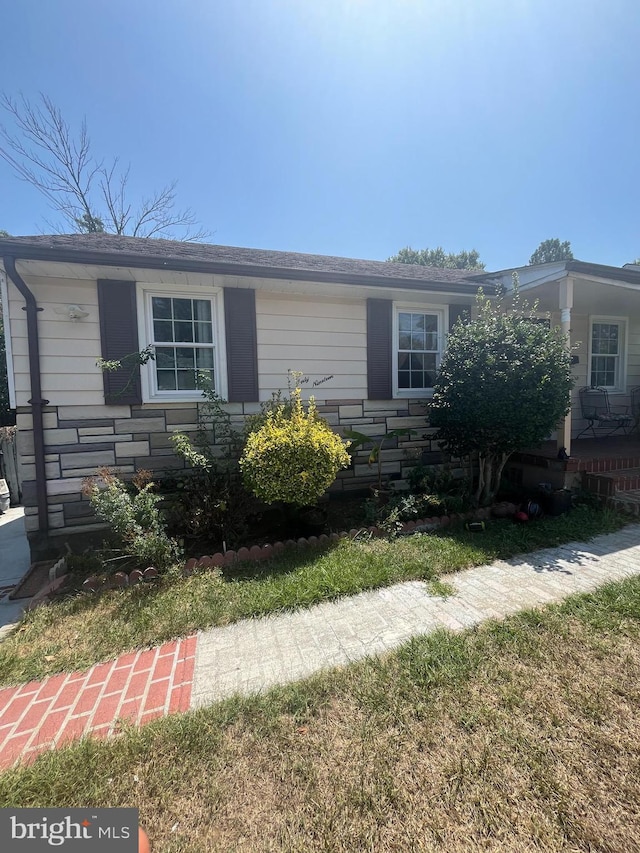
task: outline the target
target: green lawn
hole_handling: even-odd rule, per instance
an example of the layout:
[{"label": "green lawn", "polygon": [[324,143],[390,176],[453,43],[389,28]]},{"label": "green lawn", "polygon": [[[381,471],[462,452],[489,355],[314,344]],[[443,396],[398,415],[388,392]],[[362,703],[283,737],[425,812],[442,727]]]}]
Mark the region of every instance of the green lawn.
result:
[{"label": "green lawn", "polygon": [[0,684],[18,683],[64,670],[80,669],[135,648],[148,646],[210,626],[219,625],[243,618],[304,606],[409,579],[436,580],[440,575],[543,547],[613,531],[626,523],[622,515],[582,506],[568,515],[519,526],[509,522],[493,522],[484,533],[468,533],[461,528],[435,535],[414,535],[393,541],[379,540],[356,542],[344,541],[325,551],[292,552],[264,564],[243,564],[221,578],[208,570],[185,579],[178,573],[168,574],[157,585],[110,591],[98,596],[77,595],[27,614],[16,632],[0,644]]},{"label": "green lawn", "polygon": [[0,774],[0,807],[138,806],[155,853],[201,853],[205,851],[331,851],[341,853],[396,851],[475,853],[482,851],[574,851],[616,853],[640,849],[640,772],[640,578],[633,578],[539,611],[528,612],[457,635],[442,631],[411,641],[395,653],[364,661],[252,699],[228,701],[202,711],[165,719],[139,730],[129,729],[113,742],[86,741],[39,758],[34,765]]}]

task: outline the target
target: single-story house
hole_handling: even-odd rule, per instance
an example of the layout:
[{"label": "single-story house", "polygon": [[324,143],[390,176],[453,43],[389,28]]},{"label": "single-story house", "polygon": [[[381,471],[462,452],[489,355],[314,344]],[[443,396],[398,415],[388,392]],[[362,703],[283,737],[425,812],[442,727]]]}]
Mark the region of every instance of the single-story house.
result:
[{"label": "single-story house", "polygon": [[[201,393],[195,388],[195,371],[206,370],[235,418],[254,412],[273,392],[286,388],[288,370],[301,370],[321,412],[337,430],[351,428],[374,436],[404,425],[417,430],[385,455],[385,472],[401,479],[410,449],[436,461],[441,456],[425,421],[424,399],[429,397],[451,324],[473,305],[479,286],[491,296],[499,285],[510,287],[512,270],[491,273],[432,268],[384,262],[93,234],[0,238],[0,287],[5,311],[10,398],[17,411],[21,480],[27,527],[34,553],[94,527],[95,519],[81,492],[82,479],[106,464],[128,475],[141,468],[159,472],[183,466],[168,440],[174,430],[194,430]],[[619,268],[569,261],[519,269],[521,289],[578,341],[575,385],[605,384],[617,400],[627,400],[629,387],[640,384],[640,267]],[[105,373],[97,364],[97,359],[117,360],[152,345],[156,358],[134,368]],[[359,489],[373,478],[365,460],[339,475],[335,490]],[[582,429],[579,409],[575,407],[558,432],[558,442],[570,451],[571,437]]]}]

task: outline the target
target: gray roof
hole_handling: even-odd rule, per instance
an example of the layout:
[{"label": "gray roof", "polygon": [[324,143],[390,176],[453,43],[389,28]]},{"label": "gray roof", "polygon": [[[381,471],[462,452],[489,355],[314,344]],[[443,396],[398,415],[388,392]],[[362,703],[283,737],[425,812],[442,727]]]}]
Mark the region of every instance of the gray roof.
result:
[{"label": "gray roof", "polygon": [[421,284],[432,290],[436,284],[448,285],[447,290],[475,292],[481,279],[488,276],[482,271],[446,269],[388,262],[288,252],[103,234],[84,234],[80,235],[43,235],[0,238],[0,255],[12,255],[16,257],[98,263],[141,267],[145,265],[170,269],[190,269],[242,275],[273,275],[275,271],[278,277],[304,278],[352,283],[384,282],[393,287],[406,285],[418,288]]}]

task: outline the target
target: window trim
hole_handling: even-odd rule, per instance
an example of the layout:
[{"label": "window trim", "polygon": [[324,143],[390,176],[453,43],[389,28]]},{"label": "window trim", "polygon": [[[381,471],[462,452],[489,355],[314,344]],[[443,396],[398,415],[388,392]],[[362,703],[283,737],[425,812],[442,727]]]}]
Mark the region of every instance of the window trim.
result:
[{"label": "window trim", "polygon": [[617,324],[620,328],[619,334],[620,350],[618,357],[619,361],[619,368],[616,386],[599,386],[604,388],[610,393],[617,393],[621,394],[626,393],[628,345],[628,318],[626,317],[603,315],[589,315],[589,321],[588,348],[588,365],[587,386],[592,387],[593,328],[594,323],[602,323]]},{"label": "window trim", "polygon": [[407,311],[425,314],[433,314],[438,316],[438,350],[436,354],[436,373],[439,369],[444,352],[449,323],[449,306],[442,304],[425,304],[393,301],[392,318],[392,391],[394,399],[408,399],[429,398],[433,396],[433,387],[421,389],[406,389],[398,387],[398,355],[399,347],[398,314]]},{"label": "window trim", "polygon": [[[182,284],[138,283],[137,290],[138,330],[140,350],[153,343],[152,322],[153,324],[151,301],[154,296],[199,299],[207,299],[211,301],[214,341],[214,372],[216,392],[223,398],[227,398],[227,374],[223,295],[222,288],[216,287],[199,288]],[[155,391],[155,361],[151,360],[141,368],[142,403],[201,402],[203,398],[202,392],[197,390],[187,390]]]}]

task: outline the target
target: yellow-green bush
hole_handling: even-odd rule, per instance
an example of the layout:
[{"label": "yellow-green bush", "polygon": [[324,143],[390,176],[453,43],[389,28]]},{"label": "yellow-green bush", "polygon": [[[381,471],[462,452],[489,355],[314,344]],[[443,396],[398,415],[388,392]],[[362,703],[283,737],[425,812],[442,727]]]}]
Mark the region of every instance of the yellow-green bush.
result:
[{"label": "yellow-green bush", "polygon": [[312,398],[305,412],[300,399],[300,388],[292,392],[290,404],[269,412],[263,425],[249,435],[240,460],[240,465],[246,485],[258,497],[268,503],[279,501],[298,506],[311,505],[322,495],[335,479],[339,470],[349,464],[350,458],[343,440],[331,430],[326,422],[318,414]]}]

